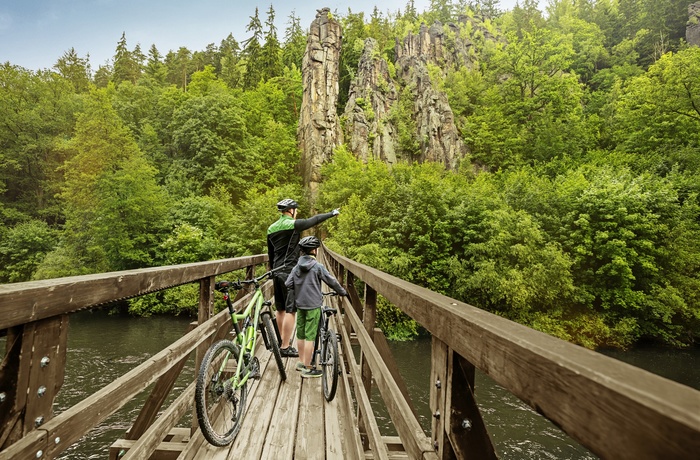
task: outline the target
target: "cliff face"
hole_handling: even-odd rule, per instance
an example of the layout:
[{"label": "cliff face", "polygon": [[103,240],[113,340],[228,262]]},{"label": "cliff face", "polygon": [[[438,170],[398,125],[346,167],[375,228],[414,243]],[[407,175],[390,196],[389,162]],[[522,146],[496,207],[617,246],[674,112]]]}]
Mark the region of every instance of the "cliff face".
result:
[{"label": "cliff face", "polygon": [[395,51],[396,62],[390,65],[382,58],[375,39],[366,39],[355,77],[351,84],[343,117],[342,133],[336,113],[338,94],[338,66],[341,42],[340,25],[330,17],[328,8],[319,11],[311,26],[302,70],[303,86],[303,99],[298,133],[299,145],[302,151],[302,174],[306,184],[314,193],[320,180],[320,166],[331,160],[333,149],[345,141],[348,149],[365,162],[371,157],[393,165],[398,161],[438,162],[453,170],[468,153],[455,124],[454,116],[446,96],[431,79],[429,69],[432,64],[444,72],[451,68],[471,67],[475,66],[474,36],[480,41],[495,40],[479,20],[467,17],[460,18],[460,25],[435,23],[430,27],[422,25],[417,34],[409,33],[402,41],[396,40]]},{"label": "cliff face", "polygon": [[396,102],[398,97],[396,87],[390,75],[387,62],[378,55],[376,40],[370,38],[365,41],[364,50],[359,62],[357,75],[350,87],[349,96],[344,115],[346,136],[349,149],[359,158],[366,162],[371,156],[391,164],[397,161],[395,150],[396,131],[393,125],[386,120],[391,109]]},{"label": "cliff face", "polygon": [[340,24],[329,16],[330,9],[320,9],[310,27],[306,50],[302,62],[303,95],[297,135],[299,147],[302,153],[301,164],[303,181],[314,194],[320,180],[320,166],[332,158],[333,149],[342,143],[343,139],[336,112],[338,96],[338,70],[342,36]]},{"label": "cliff face", "polygon": [[700,2],[696,2],[688,6],[689,22],[688,20],[686,31],[686,40],[690,46],[700,46]]}]

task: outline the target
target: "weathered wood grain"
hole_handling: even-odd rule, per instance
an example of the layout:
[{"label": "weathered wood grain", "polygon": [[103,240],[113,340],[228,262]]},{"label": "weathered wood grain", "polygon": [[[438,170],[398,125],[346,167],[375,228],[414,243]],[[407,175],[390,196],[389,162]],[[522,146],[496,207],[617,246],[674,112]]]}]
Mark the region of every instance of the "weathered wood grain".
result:
[{"label": "weathered wood grain", "polygon": [[274,458],[280,460],[292,460],[294,456],[294,449],[302,381],[299,372],[295,370],[297,358],[287,358],[285,367],[288,379],[280,386],[276,405],[273,413],[271,426],[262,453],[262,458]]},{"label": "weathered wood grain", "polygon": [[189,264],[141,269],[18,283],[0,285],[0,330],[14,326],[118,300],[141,295],[175,286],[199,281],[201,279],[243,268],[253,264],[263,263],[266,259],[266,254],[232,259],[227,259]]}]

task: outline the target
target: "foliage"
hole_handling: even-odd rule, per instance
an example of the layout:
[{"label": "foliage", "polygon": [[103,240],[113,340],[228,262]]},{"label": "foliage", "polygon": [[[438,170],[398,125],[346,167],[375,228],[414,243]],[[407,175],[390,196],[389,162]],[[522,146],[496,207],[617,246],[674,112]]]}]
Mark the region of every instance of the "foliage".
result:
[{"label": "foliage", "polygon": [[18,224],[6,231],[0,233],[0,282],[11,282],[29,281],[46,254],[53,250],[57,242],[57,232],[49,227],[43,220],[32,220]]},{"label": "foliage", "polygon": [[[337,147],[332,160],[323,167],[319,196],[308,196],[298,174],[301,159],[296,137],[302,94],[301,62],[306,48],[305,30],[292,12],[282,42],[278,41],[272,5],[263,24],[256,9],[241,43],[232,34],[198,52],[181,47],[162,55],[153,44],[144,55],[139,44],[129,49],[125,34],[117,41],[114,59],[92,73],[90,62],[71,49],[58,59],[52,70],[34,72],[6,63],[0,69],[0,282],[11,282],[265,253],[267,228],[278,216],[274,204],[285,196],[299,200],[301,218],[341,206],[342,213],[320,228],[328,246],[360,262],[583,346],[629,347],[641,339],[652,338],[674,346],[686,346],[700,338],[700,129],[699,49],[683,44],[688,3],[681,0],[550,0],[542,13],[536,0],[523,0],[509,12],[498,11],[495,0],[433,0],[423,13],[409,0],[402,13],[352,12],[335,16],[343,28],[338,111],[342,113],[366,38],[377,40],[377,57],[387,60],[391,79],[402,73],[394,64],[395,44],[434,20],[453,24],[442,37],[448,53],[459,53],[456,30],[472,44],[465,49],[471,65],[446,68],[432,61],[428,67],[435,91],[445,92],[469,155],[454,172],[435,164],[414,164],[422,145],[416,120],[416,89],[396,80],[397,99],[389,98],[387,82],[376,82],[383,97],[395,102],[383,122],[394,136],[398,165],[358,161],[344,144]],[[196,313],[198,286],[186,285],[129,301],[132,314]],[[378,322],[392,339],[406,339],[420,332],[417,324],[380,296]]]}]

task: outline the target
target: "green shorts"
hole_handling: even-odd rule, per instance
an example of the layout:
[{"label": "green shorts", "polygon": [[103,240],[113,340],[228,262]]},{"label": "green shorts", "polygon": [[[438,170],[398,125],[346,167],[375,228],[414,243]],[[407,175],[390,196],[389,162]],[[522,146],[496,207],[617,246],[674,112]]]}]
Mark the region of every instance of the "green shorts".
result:
[{"label": "green shorts", "polygon": [[306,310],[298,309],[296,316],[297,338],[300,340],[315,341],[317,335],[321,312],[321,308],[317,308],[310,310]]}]

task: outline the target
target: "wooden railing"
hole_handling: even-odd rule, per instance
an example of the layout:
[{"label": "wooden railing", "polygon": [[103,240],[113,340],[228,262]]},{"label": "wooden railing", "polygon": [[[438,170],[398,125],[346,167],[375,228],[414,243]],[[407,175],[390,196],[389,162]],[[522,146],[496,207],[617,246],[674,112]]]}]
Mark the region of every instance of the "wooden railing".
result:
[{"label": "wooden railing", "polygon": [[[700,449],[700,392],[600,354],[539,332],[453,299],[417,286],[344,257],[326,249],[324,255],[326,263],[350,290],[353,308],[345,309],[347,333],[354,332],[362,349],[361,380],[364,387],[354,386],[359,395],[369,394],[374,380],[410,458],[496,458],[496,454],[474,398],[474,373],[477,368],[551,421],[573,438],[602,458],[627,459],[696,458]],[[430,400],[433,417],[431,442],[426,443],[410,407],[410,398],[404,398],[401,379],[386,366],[392,359],[382,359],[378,350],[383,349],[383,337],[374,326],[378,293],[433,334]],[[377,431],[359,424],[370,439],[378,436]],[[364,300],[360,299],[354,287],[363,282]]]},{"label": "wooden railing", "polygon": [[[155,421],[156,416],[191,353],[196,350],[201,354],[211,340],[225,332],[224,325],[231,321],[226,310],[209,320],[213,313],[213,284],[216,275],[242,269],[252,272],[255,266],[266,262],[265,255],[181,265],[64,278],[40,281],[0,285],[0,330],[6,333],[6,348],[0,371],[0,460],[54,458],[154,382],[150,395],[128,434],[128,439],[139,440],[123,458],[148,458],[165,434],[182,416],[193,401],[193,384]],[[200,283],[199,318],[200,325],[181,339],[85,400],[54,417],[52,411],[53,401],[63,382],[68,330],[69,313],[193,282]]]}]

